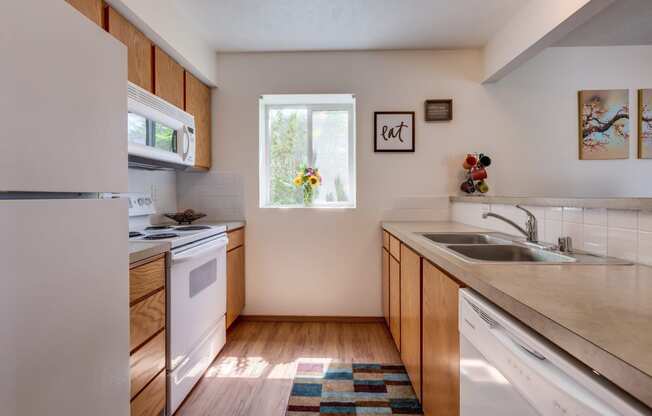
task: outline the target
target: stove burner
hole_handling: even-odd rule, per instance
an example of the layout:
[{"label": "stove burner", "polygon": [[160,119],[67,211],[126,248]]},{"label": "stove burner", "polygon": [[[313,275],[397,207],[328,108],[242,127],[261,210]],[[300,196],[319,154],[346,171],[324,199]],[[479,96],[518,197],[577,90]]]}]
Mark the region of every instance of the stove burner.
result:
[{"label": "stove burner", "polygon": [[175,227],[176,232],[177,231],[195,231],[207,229],[209,229],[212,227],[205,225],[197,225],[191,226],[193,225],[189,226],[183,226]]},{"label": "stove burner", "polygon": [[149,226],[144,229],[149,231],[152,230],[164,230],[173,228],[167,225],[160,225],[156,226]]},{"label": "stove burner", "polygon": [[158,233],[154,234],[151,234],[144,237],[144,239],[149,240],[156,240],[172,238],[179,237],[179,234],[173,233]]},{"label": "stove burner", "polygon": [[142,233],[135,231],[130,231],[129,234],[129,238],[133,238],[138,237],[143,235]]}]

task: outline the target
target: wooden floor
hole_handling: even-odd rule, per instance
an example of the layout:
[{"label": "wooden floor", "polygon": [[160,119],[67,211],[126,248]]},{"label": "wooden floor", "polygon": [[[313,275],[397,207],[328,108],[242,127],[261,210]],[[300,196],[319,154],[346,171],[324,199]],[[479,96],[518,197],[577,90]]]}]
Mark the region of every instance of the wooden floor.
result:
[{"label": "wooden floor", "polygon": [[201,416],[205,415],[220,416],[284,416],[297,362],[301,360],[318,359],[329,359],[334,361],[366,363],[400,363],[400,357],[384,323],[286,323],[264,322],[238,322],[228,334],[226,346],[176,414],[180,416]]}]

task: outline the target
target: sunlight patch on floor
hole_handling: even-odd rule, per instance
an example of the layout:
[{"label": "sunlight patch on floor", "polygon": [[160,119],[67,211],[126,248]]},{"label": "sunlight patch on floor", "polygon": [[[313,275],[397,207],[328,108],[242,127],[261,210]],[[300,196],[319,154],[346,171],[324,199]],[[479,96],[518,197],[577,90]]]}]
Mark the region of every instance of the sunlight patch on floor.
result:
[{"label": "sunlight patch on floor", "polygon": [[320,357],[300,357],[292,361],[274,364],[270,363],[262,357],[223,357],[206,371],[204,378],[232,378],[255,379],[264,378],[268,379],[287,380],[293,379],[296,373],[297,365],[299,362],[306,363],[319,363],[324,364],[326,368],[333,360],[332,358]]}]

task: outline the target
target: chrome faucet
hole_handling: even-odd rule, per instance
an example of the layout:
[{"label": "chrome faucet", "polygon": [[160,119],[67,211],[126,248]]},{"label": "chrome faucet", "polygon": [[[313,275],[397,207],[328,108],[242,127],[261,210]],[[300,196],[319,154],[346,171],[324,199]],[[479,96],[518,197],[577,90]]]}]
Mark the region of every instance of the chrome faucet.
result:
[{"label": "chrome faucet", "polygon": [[503,216],[490,212],[486,212],[482,214],[482,218],[485,219],[488,217],[493,217],[501,220],[507,223],[515,228],[520,232],[526,237],[528,242],[538,242],[538,231],[537,220],[535,216],[530,211],[519,205],[516,205],[516,208],[520,209],[527,214],[528,218],[525,225],[526,227],[525,229],[515,223],[511,220]]}]

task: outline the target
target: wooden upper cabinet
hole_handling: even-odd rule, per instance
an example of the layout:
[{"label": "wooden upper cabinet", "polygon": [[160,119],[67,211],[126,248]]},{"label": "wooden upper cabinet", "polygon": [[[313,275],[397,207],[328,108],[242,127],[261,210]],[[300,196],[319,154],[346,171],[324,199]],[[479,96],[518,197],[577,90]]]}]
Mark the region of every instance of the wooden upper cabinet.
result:
[{"label": "wooden upper cabinet", "polygon": [[112,8],[108,6],[107,11],[107,25],[106,30],[116,38],[126,45],[128,50],[128,80],[148,91],[153,92],[153,82],[152,69],[153,61],[152,48],[153,44],[149,39],[132,24]]},{"label": "wooden upper cabinet", "polygon": [[422,351],[422,403],[425,415],[450,416],[459,416],[460,412],[459,391],[460,382],[459,375],[459,363],[460,357],[458,323],[458,292],[460,287],[457,283],[427,261],[423,261],[422,320],[423,324]]},{"label": "wooden upper cabinet", "polygon": [[99,26],[102,27],[103,25],[103,7],[102,0],[64,0],[69,4]]},{"label": "wooden upper cabinet", "polygon": [[185,72],[185,81],[186,89],[185,93],[186,111],[195,117],[196,154],[195,155],[195,166],[202,168],[209,169],[211,165],[211,91],[209,87],[205,85],[190,73]]},{"label": "wooden upper cabinet", "polygon": [[405,245],[401,244],[400,278],[401,293],[400,312],[401,326],[401,343],[400,354],[418,399],[421,400],[421,294],[421,257]]},{"label": "wooden upper cabinet", "polygon": [[184,109],[184,68],[176,62],[167,54],[156,45],[154,48],[154,93],[178,108]]}]

